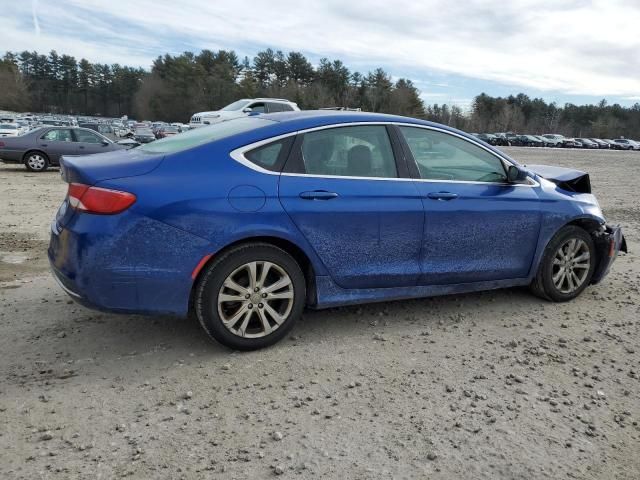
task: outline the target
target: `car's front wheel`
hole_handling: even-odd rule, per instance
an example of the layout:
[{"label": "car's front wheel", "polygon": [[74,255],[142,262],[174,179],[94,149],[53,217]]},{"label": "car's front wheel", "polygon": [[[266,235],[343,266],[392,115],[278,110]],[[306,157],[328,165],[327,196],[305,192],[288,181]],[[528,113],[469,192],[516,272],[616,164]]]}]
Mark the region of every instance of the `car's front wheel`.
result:
[{"label": "car's front wheel", "polygon": [[49,166],[49,160],[46,154],[42,152],[37,151],[33,151],[27,153],[24,158],[24,163],[26,167],[29,171],[36,172],[41,172],[46,170]]},{"label": "car's front wheel", "polygon": [[596,263],[596,254],[594,242],[590,234],[578,226],[569,225],[562,228],[552,239],[545,250],[532,286],[534,293],[546,299],[558,302],[567,301],[577,297],[589,284],[593,275]]},{"label": "car's front wheel", "polygon": [[251,243],[234,248],[222,254],[209,265],[198,280],[194,300],[194,308],[199,321],[209,336],[226,346],[239,350],[252,350],[270,346],[284,337],[291,329],[304,308],[306,295],[305,278],[299,265],[293,257],[278,247],[263,243]]}]

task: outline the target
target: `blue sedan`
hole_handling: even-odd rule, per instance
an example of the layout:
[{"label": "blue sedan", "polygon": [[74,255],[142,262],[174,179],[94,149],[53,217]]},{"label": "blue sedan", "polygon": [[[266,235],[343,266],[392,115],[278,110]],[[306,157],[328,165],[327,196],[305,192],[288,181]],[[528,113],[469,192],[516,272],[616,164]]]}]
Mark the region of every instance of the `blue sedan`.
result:
[{"label": "blue sedan", "polygon": [[147,144],[134,149],[84,157],[62,157],[60,170],[69,190],[53,222],[49,252],[52,269],[62,288],[78,302],[97,309],[119,312],[186,315],[193,311],[209,336],[232,348],[246,350],[268,346],[287,335],[305,307],[319,308],[529,285],[535,294],[552,301],[569,301],[606,275],[619,250],[627,251],[621,228],[607,225],[585,172],[546,166],[523,166],[477,138],[445,126],[410,118],[368,113],[309,111],[271,114],[235,119]]}]

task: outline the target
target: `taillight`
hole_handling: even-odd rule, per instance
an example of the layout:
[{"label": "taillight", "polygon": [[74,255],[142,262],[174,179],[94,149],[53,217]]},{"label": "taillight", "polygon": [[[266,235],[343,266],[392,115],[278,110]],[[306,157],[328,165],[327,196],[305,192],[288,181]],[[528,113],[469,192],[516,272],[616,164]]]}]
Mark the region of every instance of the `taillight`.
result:
[{"label": "taillight", "polygon": [[85,212],[96,214],[117,214],[129,208],[136,200],[136,196],[131,193],[74,183],[70,183],[68,190],[69,203],[72,208]]}]

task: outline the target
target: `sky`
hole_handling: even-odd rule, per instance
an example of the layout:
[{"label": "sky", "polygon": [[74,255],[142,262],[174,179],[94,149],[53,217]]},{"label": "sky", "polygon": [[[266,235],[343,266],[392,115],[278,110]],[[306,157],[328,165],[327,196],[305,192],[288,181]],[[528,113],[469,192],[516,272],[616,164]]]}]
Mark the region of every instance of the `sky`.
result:
[{"label": "sky", "polygon": [[0,52],[31,50],[46,53],[52,49],[94,62],[150,67],[152,60],[165,53],[176,54],[186,51],[233,49],[241,58],[265,49],[302,52],[316,65],[321,57],[341,60],[353,71],[366,72],[381,66],[395,78],[405,77],[413,80],[426,103],[448,103],[468,107],[474,96],[482,92],[495,96],[521,92],[550,101],[579,104],[596,103],[602,99],[628,106],[640,101],[640,0],[318,0],[314,1],[296,0],[0,0]]}]

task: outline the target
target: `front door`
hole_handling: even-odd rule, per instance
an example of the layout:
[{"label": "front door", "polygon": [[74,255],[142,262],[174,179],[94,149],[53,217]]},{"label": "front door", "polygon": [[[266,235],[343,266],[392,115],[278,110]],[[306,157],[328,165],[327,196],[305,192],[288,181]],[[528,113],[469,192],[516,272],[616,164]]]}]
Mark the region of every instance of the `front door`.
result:
[{"label": "front door", "polygon": [[403,126],[398,128],[415,162],[411,165],[416,168],[416,184],[424,203],[425,221],[421,258],[422,272],[419,283],[424,285],[468,283],[527,277],[531,267],[538,240],[541,219],[538,196],[533,182],[516,185],[506,183],[505,162],[489,150],[462,137],[439,130]]},{"label": "front door", "polygon": [[91,131],[83,129],[74,129],[75,143],[77,151],[76,155],[81,155],[99,153],[107,151],[106,146],[102,137]]},{"label": "front door", "polygon": [[400,179],[393,149],[387,129],[383,124],[339,127],[308,132],[298,137],[280,179],[279,192],[282,205],[321,259],[335,282],[342,288],[371,288],[415,285],[420,274],[419,257],[424,217],[422,203],[415,184],[407,178]]}]

